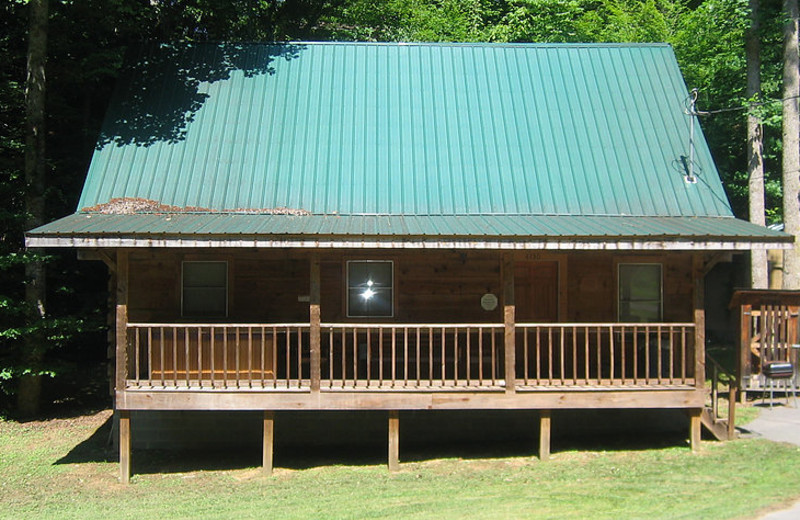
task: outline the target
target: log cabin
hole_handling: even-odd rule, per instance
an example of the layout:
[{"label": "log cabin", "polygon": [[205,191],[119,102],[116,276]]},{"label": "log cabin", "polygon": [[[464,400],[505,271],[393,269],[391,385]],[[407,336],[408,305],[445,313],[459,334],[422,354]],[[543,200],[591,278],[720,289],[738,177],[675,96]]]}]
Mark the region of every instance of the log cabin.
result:
[{"label": "log cabin", "polygon": [[271,473],[275,411],[377,410],[387,412],[390,469],[397,469],[401,410],[539,410],[541,458],[548,458],[553,409],[681,409],[689,414],[691,447],[698,448],[705,396],[703,279],[712,266],[739,251],[789,247],[793,237],[734,218],[671,47],[659,44],[509,44],[311,43],[154,45],[129,58],[108,111],[75,213],[27,233],[28,248],[76,248],[82,258],[103,260],[109,267],[113,301],[115,409],[119,419],[121,480],[131,478],[131,412],[160,410],[263,411],[263,471]]}]

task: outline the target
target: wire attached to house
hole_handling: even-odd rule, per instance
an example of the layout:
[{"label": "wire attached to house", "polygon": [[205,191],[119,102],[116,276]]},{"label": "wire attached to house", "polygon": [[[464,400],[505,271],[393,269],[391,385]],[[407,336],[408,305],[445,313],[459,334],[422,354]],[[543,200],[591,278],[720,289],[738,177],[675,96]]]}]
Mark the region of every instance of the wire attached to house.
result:
[{"label": "wire attached to house", "polygon": [[686,99],[689,103],[685,111],[690,118],[689,151],[688,159],[685,155],[680,157],[685,173],[684,180],[688,183],[693,184],[697,183],[697,179],[694,174],[694,144],[695,122],[696,117],[699,113],[696,108],[696,103],[698,96],[698,89],[694,88],[691,92],[690,97]]}]

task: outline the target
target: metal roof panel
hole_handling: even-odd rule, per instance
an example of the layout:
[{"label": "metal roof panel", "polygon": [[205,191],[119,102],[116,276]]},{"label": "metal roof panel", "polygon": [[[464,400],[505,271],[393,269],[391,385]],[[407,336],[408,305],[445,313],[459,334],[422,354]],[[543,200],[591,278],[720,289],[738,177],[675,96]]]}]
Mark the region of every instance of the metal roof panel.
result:
[{"label": "metal roof panel", "polygon": [[688,154],[689,117],[683,113],[687,92],[671,49],[665,45],[555,45],[304,43],[162,45],[144,51],[121,78],[88,173],[79,208],[103,204],[116,197],[145,198],[169,205],[224,210],[290,207],[321,215],[554,215],[731,216],[731,211],[698,125],[694,152],[700,183],[685,184],[679,156]]}]

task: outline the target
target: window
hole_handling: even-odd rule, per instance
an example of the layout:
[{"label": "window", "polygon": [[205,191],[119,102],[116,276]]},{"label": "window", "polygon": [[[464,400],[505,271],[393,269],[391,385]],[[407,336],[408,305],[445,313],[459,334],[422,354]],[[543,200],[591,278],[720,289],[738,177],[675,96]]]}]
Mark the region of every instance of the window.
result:
[{"label": "window", "polygon": [[352,317],[393,317],[393,261],[347,261],[347,316]]},{"label": "window", "polygon": [[189,317],[227,317],[227,274],[228,266],[226,261],[184,261],[183,265],[182,288],[182,315]]},{"label": "window", "polygon": [[662,264],[630,264],[619,264],[618,279],[618,301],[619,305],[618,318],[620,322],[657,322],[662,320]]}]

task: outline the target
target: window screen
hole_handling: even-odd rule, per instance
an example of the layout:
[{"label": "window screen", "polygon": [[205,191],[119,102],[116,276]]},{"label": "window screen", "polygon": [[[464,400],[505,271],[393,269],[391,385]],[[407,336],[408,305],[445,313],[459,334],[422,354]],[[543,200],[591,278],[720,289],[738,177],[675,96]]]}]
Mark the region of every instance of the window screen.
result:
[{"label": "window screen", "polygon": [[619,264],[619,322],[657,322],[662,320],[662,264]]},{"label": "window screen", "polygon": [[183,265],[182,292],[182,315],[190,317],[223,317],[227,315],[227,262],[221,261],[185,261]]},{"label": "window screen", "polygon": [[348,261],[347,266],[348,292],[347,298],[348,316],[353,317],[393,317],[393,263],[389,261]]}]

